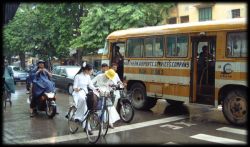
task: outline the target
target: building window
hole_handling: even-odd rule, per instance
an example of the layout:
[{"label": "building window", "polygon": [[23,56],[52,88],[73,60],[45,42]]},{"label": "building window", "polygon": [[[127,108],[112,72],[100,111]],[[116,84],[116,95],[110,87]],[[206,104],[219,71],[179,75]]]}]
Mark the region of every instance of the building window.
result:
[{"label": "building window", "polygon": [[211,7],[207,7],[205,8],[199,8],[199,21],[203,21],[212,20],[212,8]]},{"label": "building window", "polygon": [[181,19],[181,23],[185,23],[189,22],[189,16],[181,16],[180,19]]},{"label": "building window", "polygon": [[232,18],[240,18],[240,9],[234,9],[230,12],[232,12]]},{"label": "building window", "polygon": [[177,23],[176,18],[177,17],[172,17],[174,18],[169,18],[169,22],[167,23],[172,24],[176,24]]}]

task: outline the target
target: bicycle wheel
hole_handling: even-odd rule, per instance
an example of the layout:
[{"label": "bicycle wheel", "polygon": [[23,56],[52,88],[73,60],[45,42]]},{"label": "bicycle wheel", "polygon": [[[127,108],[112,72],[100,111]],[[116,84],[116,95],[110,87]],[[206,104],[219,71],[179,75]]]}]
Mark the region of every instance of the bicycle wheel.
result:
[{"label": "bicycle wheel", "polygon": [[104,136],[107,134],[109,126],[109,113],[107,108],[105,108],[102,113],[100,117],[101,121],[101,134]]},{"label": "bicycle wheel", "polygon": [[[88,139],[90,143],[96,143],[98,140],[100,136],[101,132],[101,122],[98,116],[95,112],[89,112],[88,117],[87,115],[86,128],[86,132]],[[91,134],[90,132],[91,130]]]},{"label": "bicycle wheel", "polygon": [[73,135],[76,131],[77,132],[79,125],[75,122],[74,118],[76,110],[76,108],[77,107],[74,106],[70,107],[68,114],[68,124],[69,130]]}]

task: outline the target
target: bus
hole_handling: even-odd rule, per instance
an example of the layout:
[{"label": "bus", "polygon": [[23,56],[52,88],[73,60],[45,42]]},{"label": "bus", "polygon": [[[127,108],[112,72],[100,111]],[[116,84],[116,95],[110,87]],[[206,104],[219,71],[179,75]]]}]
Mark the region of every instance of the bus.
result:
[{"label": "bus", "polygon": [[[123,68],[118,72],[119,76],[127,83],[127,89],[133,91],[133,98],[132,102],[134,107],[138,109],[150,109],[155,105],[158,99],[165,99],[170,105],[178,105],[183,103],[188,104],[196,104],[209,105],[216,108],[221,104],[224,117],[231,123],[237,125],[246,125],[248,112],[247,107],[247,92],[248,88],[247,79],[247,45],[246,41],[247,27],[247,20],[244,18],[235,18],[233,19],[176,24],[170,24],[159,26],[154,26],[139,28],[133,28],[124,30],[120,30],[113,32],[107,36],[104,52],[102,58],[102,62],[109,64],[115,62],[115,47],[119,46],[120,52],[123,56],[122,61],[117,65]],[[202,56],[203,48],[207,48],[206,57]]]}]

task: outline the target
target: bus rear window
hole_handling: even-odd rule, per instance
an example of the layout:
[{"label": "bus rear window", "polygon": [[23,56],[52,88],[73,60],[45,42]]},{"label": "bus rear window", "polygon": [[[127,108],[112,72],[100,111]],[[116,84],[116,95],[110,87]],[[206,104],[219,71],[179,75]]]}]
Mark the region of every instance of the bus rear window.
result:
[{"label": "bus rear window", "polygon": [[246,32],[235,32],[231,33],[228,33],[227,38],[227,43],[226,56],[229,57],[247,57],[247,53],[246,36]]}]

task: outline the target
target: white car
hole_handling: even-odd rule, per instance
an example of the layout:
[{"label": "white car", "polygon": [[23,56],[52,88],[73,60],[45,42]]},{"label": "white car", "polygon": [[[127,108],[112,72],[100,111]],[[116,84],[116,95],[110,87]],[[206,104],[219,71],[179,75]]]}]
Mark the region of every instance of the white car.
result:
[{"label": "white car", "polygon": [[13,74],[15,84],[17,82],[25,82],[26,80],[29,75],[28,73],[23,70],[19,67],[17,66],[9,65],[11,66],[8,66],[10,70],[11,70]]}]

